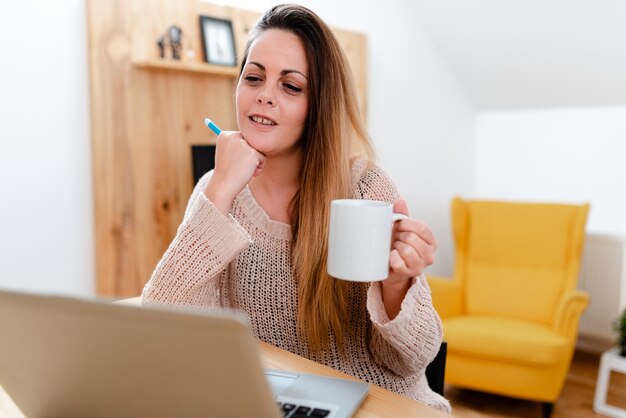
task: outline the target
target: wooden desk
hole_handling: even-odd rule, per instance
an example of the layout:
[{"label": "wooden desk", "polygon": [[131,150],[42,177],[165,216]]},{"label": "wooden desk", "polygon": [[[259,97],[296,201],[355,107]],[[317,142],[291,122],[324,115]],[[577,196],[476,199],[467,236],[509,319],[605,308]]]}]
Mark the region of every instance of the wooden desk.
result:
[{"label": "wooden desk", "polygon": [[[391,417],[398,418],[418,417],[423,418],[451,418],[449,415],[371,384],[369,394],[355,415],[355,418]],[[333,369],[263,342],[259,341],[261,359],[264,367],[280,370],[295,371],[327,376],[356,380],[355,378]],[[24,418],[17,407],[0,385],[0,418]],[[139,304],[139,298],[121,300],[120,303],[135,305]]]},{"label": "wooden desk", "polygon": [[[397,394],[374,385],[370,385],[370,390],[367,397],[355,415],[355,418],[391,417],[398,418],[418,417],[423,418],[438,418],[443,417],[450,418],[451,416]],[[354,380],[358,380],[353,377],[328,367],[263,342],[259,342],[261,350],[261,358],[264,367],[281,370],[295,371]]]}]

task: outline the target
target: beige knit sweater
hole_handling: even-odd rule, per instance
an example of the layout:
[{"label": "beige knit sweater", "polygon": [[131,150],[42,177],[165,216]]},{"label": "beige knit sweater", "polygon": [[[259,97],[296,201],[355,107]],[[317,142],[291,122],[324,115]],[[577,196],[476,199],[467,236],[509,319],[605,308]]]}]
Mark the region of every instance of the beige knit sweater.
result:
[{"label": "beige knit sweater", "polygon": [[[212,173],[208,172],[198,183],[189,201],[184,218],[173,241],[155,269],[142,294],[143,304],[162,307],[224,307],[237,309],[247,314],[253,334],[263,341],[444,411],[451,411],[447,400],[430,390],[424,375],[425,367],[435,356],[442,340],[441,320],[432,305],[429,287],[423,276],[415,278],[401,306],[401,312],[390,322],[383,304],[379,283],[353,283],[350,294],[354,314],[350,319],[356,332],[346,340],[346,355],[342,357],[333,339],[330,349],[320,355],[313,355],[299,336],[296,328],[297,288],[290,259],[291,229],[289,225],[271,220],[255,200],[248,187],[244,188],[235,200],[227,218],[203,194]],[[398,197],[397,189],[388,175],[379,166],[368,170],[364,160],[357,160],[353,165],[353,198],[393,201]]]}]

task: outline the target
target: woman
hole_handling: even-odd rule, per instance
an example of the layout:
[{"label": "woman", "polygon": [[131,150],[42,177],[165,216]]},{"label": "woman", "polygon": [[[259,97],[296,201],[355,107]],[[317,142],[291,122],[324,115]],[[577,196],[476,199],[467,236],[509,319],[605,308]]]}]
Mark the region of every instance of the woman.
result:
[{"label": "woman", "polygon": [[389,278],[373,284],[341,281],[326,274],[327,247],[330,201],[339,197],[393,201],[395,211],[408,212],[389,176],[374,163],[373,148],[363,128],[346,59],[327,25],[310,10],[292,4],[272,7],[259,21],[249,36],[236,91],[236,112],[239,131],[222,132],[217,139],[216,166],[197,183],[176,236],[157,267],[142,294],[144,304],[161,306],[230,307],[248,314],[254,335],[264,341],[448,412],[449,402],[429,389],[423,370],[436,354],[442,338],[441,321],[432,306],[429,289],[421,272],[432,262],[436,245],[431,231],[424,223],[408,218],[397,223],[390,255]]}]

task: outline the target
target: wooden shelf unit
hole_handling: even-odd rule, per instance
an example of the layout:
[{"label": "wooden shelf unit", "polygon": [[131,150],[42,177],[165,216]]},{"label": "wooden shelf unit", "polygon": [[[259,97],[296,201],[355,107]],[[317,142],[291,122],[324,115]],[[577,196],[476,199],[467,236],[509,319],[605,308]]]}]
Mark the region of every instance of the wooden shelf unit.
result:
[{"label": "wooden shelf unit", "polygon": [[[234,94],[239,68],[210,65],[201,61],[199,16],[205,15],[232,20],[237,55],[243,52],[247,34],[259,18],[259,13],[192,0],[87,0],[88,18],[92,161],[95,228],[96,293],[106,296],[134,296],[138,295],[173,238],[180,223],[193,187],[191,145],[215,143],[215,136],[203,125],[203,118],[210,117],[226,130],[236,129]],[[345,51],[354,73],[362,112],[366,115],[367,55],[367,40],[365,35],[336,29],[336,34]],[[170,61],[159,58],[156,40],[172,24],[178,24],[183,30],[183,48],[194,48],[193,61]]]}]

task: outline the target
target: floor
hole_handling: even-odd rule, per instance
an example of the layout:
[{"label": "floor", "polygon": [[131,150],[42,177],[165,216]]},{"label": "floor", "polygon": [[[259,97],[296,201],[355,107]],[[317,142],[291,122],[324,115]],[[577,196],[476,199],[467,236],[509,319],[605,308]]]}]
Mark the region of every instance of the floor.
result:
[{"label": "floor", "polygon": [[[580,418],[603,417],[593,412],[592,406],[599,363],[599,355],[582,352],[576,352],[562,393],[553,410],[553,418]],[[541,404],[537,403],[488,394],[446,386],[445,395],[450,401],[453,408],[453,416],[463,418],[481,418],[490,417],[513,418],[521,417],[526,418],[541,418],[542,414]],[[626,409],[626,374],[612,373],[609,385],[610,389],[607,398],[609,404]]]}]

